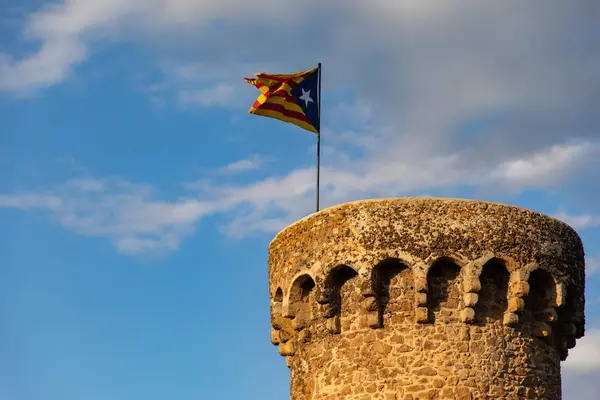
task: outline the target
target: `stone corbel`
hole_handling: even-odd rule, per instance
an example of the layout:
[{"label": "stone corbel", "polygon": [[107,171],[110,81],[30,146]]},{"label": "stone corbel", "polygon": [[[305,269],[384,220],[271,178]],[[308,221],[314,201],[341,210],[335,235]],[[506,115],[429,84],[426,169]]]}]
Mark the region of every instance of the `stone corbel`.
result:
[{"label": "stone corbel", "polygon": [[467,323],[473,323],[475,320],[475,308],[479,299],[478,293],[481,289],[481,284],[480,279],[476,276],[465,276],[463,282],[463,288],[464,292],[463,297],[464,307],[460,314],[462,322]]}]

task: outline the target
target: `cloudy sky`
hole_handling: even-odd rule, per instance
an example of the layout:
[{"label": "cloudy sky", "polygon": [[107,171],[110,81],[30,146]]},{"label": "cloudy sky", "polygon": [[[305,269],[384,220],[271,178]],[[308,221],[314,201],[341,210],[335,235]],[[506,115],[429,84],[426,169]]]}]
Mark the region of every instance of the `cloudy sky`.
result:
[{"label": "cloudy sky", "polygon": [[467,1],[257,0],[3,0],[0,6],[0,263],[0,400],[281,399],[288,395],[288,370],[269,341],[266,253],[269,241],[282,226],[314,211],[315,136],[296,127],[246,113],[258,93],[241,79],[256,72],[287,73],[308,69],[323,62],[322,203],[329,205],[362,198],[423,195],[485,199],[518,205],[558,217],[571,224],[583,238],[587,256],[587,334],[563,365],[565,399],[594,399],[600,387],[600,348],[600,117],[600,3],[596,0]]}]

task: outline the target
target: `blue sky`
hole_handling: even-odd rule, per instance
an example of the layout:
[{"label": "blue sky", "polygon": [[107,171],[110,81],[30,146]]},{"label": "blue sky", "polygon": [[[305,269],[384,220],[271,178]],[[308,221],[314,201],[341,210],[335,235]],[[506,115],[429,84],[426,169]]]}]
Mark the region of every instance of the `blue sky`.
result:
[{"label": "blue sky", "polygon": [[506,2],[494,4],[471,1],[340,1],[319,2],[207,0],[82,0],[78,1],[8,0],[0,5],[0,316],[0,400],[281,399],[288,395],[288,369],[269,340],[267,245],[279,228],[314,211],[315,136],[292,125],[246,114],[258,91],[242,80],[256,72],[291,73],[323,64],[323,137],[322,201],[325,206],[362,198],[425,195],[474,198],[515,204],[561,218],[577,229],[584,241],[587,257],[587,333],[564,365],[565,399],[592,399],[600,386],[591,376],[600,372],[600,180],[600,62],[597,0]]}]

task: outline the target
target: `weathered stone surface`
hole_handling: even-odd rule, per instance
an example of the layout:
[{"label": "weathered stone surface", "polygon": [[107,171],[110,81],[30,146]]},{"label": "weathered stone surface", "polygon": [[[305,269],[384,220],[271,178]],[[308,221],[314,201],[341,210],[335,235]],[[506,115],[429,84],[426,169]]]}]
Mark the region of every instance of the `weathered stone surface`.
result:
[{"label": "weathered stone surface", "polygon": [[565,335],[570,336],[575,336],[576,330],[575,324],[571,323],[567,323],[563,325],[563,330]]},{"label": "weathered stone surface", "polygon": [[475,307],[478,301],[478,294],[476,293],[466,293],[464,296],[464,302],[466,307]]},{"label": "weathered stone surface", "polygon": [[524,299],[516,297],[514,297],[508,300],[508,310],[511,312],[517,313],[523,311],[525,307],[525,303]]},{"label": "weathered stone surface", "polygon": [[534,326],[533,334],[536,336],[543,337],[548,337],[552,334],[552,329],[550,325],[546,323],[542,322],[537,322]]},{"label": "weathered stone surface", "polygon": [[473,293],[477,292],[481,289],[481,285],[480,281],[478,277],[471,276],[467,276],[464,281],[464,292],[467,293]]},{"label": "weathered stone surface", "polygon": [[529,291],[529,284],[526,282],[522,281],[518,281],[511,285],[511,292],[512,296],[519,297],[524,297],[528,295]]},{"label": "weathered stone surface", "polygon": [[427,305],[427,294],[425,293],[417,293],[416,295],[415,302],[417,307],[426,307]]},{"label": "weathered stone surface", "polygon": [[381,199],[342,204],[311,215],[291,225],[278,234],[269,247],[269,271],[271,300],[272,342],[277,345],[291,371],[291,400],[323,400],[474,399],[529,398],[560,399],[560,360],[584,333],[584,257],[580,238],[570,227],[555,219],[524,209],[499,204],[463,200],[414,198],[410,199]]},{"label": "weathered stone surface", "polygon": [[374,329],[376,328],[380,328],[381,326],[380,318],[379,314],[375,311],[376,312],[372,311],[367,313],[367,320],[368,326]]},{"label": "weathered stone surface", "polygon": [[469,307],[465,307],[461,312],[461,321],[466,323],[470,323],[474,321],[475,319],[475,312],[473,308]]},{"label": "weathered stone surface", "polygon": [[426,323],[429,321],[428,316],[428,311],[427,307],[418,307],[416,310],[416,321],[420,323]]},{"label": "weathered stone surface", "polygon": [[278,345],[280,342],[279,336],[279,332],[276,329],[272,328],[271,333],[271,343],[274,345]]},{"label": "weathered stone surface", "polygon": [[548,308],[542,311],[543,318],[546,320],[545,321],[554,323],[558,321],[558,315],[557,311],[553,308]]},{"label": "weathered stone surface", "polygon": [[504,313],[503,321],[504,325],[508,326],[512,326],[516,325],[519,321],[519,318],[517,314],[509,312],[505,312],[507,313]]}]

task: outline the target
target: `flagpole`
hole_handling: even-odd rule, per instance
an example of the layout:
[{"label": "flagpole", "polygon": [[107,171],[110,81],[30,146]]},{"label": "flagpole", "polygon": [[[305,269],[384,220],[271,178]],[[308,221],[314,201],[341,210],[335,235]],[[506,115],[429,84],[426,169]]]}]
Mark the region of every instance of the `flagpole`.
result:
[{"label": "flagpole", "polygon": [[317,148],[317,169],[316,192],[316,211],[319,212],[319,203],[320,181],[320,165],[321,131],[321,78],[322,76],[321,63],[318,63],[318,123]]}]

